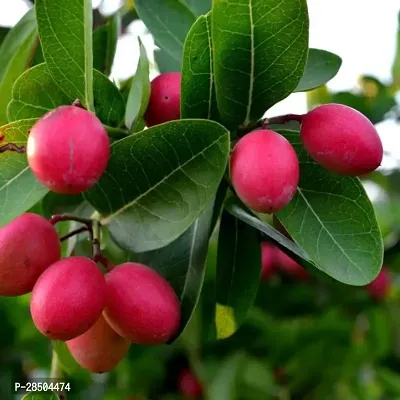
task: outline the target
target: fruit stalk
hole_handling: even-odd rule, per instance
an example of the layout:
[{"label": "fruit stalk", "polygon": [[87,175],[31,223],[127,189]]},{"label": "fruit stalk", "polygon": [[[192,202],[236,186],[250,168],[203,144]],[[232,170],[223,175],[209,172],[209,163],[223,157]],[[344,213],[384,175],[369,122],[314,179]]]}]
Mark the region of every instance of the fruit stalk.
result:
[{"label": "fruit stalk", "polygon": [[0,153],[3,153],[8,151],[20,153],[26,153],[26,147],[24,146],[19,146],[13,143],[10,143],[0,146]]}]

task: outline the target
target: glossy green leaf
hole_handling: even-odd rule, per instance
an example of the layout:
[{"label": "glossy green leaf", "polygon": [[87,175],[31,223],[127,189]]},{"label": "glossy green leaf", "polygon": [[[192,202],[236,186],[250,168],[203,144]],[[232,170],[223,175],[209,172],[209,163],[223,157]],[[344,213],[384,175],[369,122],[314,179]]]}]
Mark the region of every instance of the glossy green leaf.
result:
[{"label": "glossy green leaf", "polygon": [[211,12],[208,15],[199,17],[189,32],[185,42],[182,66],[181,95],[181,118],[201,118],[205,119],[218,120],[218,111],[216,103],[215,90],[212,63],[211,26]]},{"label": "glossy green leaf", "polygon": [[[16,81],[13,89],[12,100],[9,105],[7,110],[9,121],[15,121],[22,119],[36,117],[40,117],[49,111],[59,106],[64,105],[72,104],[73,98],[66,95],[55,83],[48,69],[46,64],[40,64],[28,70]],[[107,125],[116,126],[123,120],[124,110],[124,101],[118,89],[106,76],[95,70],[94,73],[94,90],[96,113],[100,120]]]},{"label": "glossy green leaf", "polygon": [[150,86],[149,73],[149,63],[146,50],[139,38],[140,55],[136,72],[133,78],[127,102],[125,116],[125,124],[132,132],[136,132],[146,112],[149,101],[151,88]]},{"label": "glossy green leaf", "polygon": [[181,302],[181,325],[178,334],[184,330],[192,316],[198,302],[203,283],[205,271],[205,264],[209,240],[211,232],[211,224],[214,207],[214,198],[212,198],[206,208],[190,228],[183,233],[180,237],[165,247],[152,251],[138,254],[136,260],[155,269],[165,277],[171,284],[174,288]]},{"label": "glossy green leaf", "polygon": [[331,173],[311,160],[302,146],[298,132],[288,131],[281,131],[291,143],[298,154],[301,167],[301,174],[299,186],[295,196],[288,206],[276,214],[278,218],[297,244],[306,251],[309,256],[319,269],[337,280],[347,284],[356,285],[365,285],[374,279],[378,274],[382,265],[383,253],[383,243],[380,231],[373,207],[361,183],[357,178],[342,176]]},{"label": "glossy green leaf", "polygon": [[247,124],[262,117],[269,108],[292,93],[300,81],[306,64],[308,51],[308,30],[309,26],[307,5],[306,0],[243,0],[214,0],[212,11],[212,34],[214,54],[214,69],[216,93],[221,118],[225,125],[233,129],[243,124]]},{"label": "glossy green leaf", "polygon": [[316,49],[309,49],[308,59],[304,73],[294,92],[302,92],[314,89],[325,84],[336,76],[342,64],[342,60],[338,55],[324,50]]},{"label": "glossy green leaf", "polygon": [[37,23],[44,57],[55,83],[70,97],[80,100],[89,110],[94,111],[93,90],[92,13],[92,7],[91,0],[47,0],[35,0],[35,6]]},{"label": "glossy green leaf", "polygon": [[224,339],[234,334],[239,328],[246,317],[248,311],[252,306],[255,300],[260,280],[261,262],[261,247],[257,231],[249,225],[244,223],[227,212],[223,212],[221,220],[218,243],[216,287],[216,321],[217,339]]},{"label": "glossy green leaf", "polygon": [[282,234],[270,225],[262,220],[245,206],[243,204],[237,197],[232,196],[227,199],[225,204],[225,208],[227,212],[266,235],[274,241],[280,247],[293,258],[300,262],[304,267],[309,268],[315,266],[306,252],[295,243]]},{"label": "glossy green leaf", "polygon": [[121,18],[120,13],[116,13],[103,25],[97,28],[93,33],[93,67],[107,76],[110,75],[116,51],[118,39],[121,31]]},{"label": "glossy green leaf", "polygon": [[184,1],[195,14],[199,16],[207,14],[211,9],[212,4],[212,0],[184,0]]},{"label": "glossy green leaf", "polygon": [[[19,154],[15,152],[2,152],[0,155],[0,224],[1,227],[32,207],[45,196],[48,190],[37,181],[27,164],[26,154]],[[29,129],[34,125],[36,119],[20,120],[1,127],[0,128],[0,136],[4,136],[4,144],[12,142],[17,145],[21,146],[26,144]]]},{"label": "glossy green leaf", "polygon": [[180,71],[181,69],[181,60],[176,60],[165,51],[166,50],[160,49],[156,49],[154,53],[155,60],[157,64],[159,72],[161,73],[168,72],[173,72]]},{"label": "glossy green leaf", "polygon": [[186,36],[190,28],[195,21],[195,16],[191,10],[180,0],[135,0],[135,8],[139,16],[153,35],[158,45],[172,56],[176,61],[181,62],[183,47]]},{"label": "glossy green leaf", "polygon": [[13,85],[18,77],[24,72],[33,56],[37,42],[37,36],[35,14],[33,10],[27,13],[7,35],[0,47],[0,100],[0,125],[4,125],[8,122],[6,113],[7,105],[11,98],[12,90]]},{"label": "glossy green leaf", "polygon": [[106,171],[98,183],[84,195],[102,216],[102,222],[108,225],[111,235],[121,247],[136,252],[148,251],[165,246],[180,236],[198,217],[217,190],[227,164],[229,153],[229,132],[223,127],[215,122],[202,120],[179,120],[156,126],[121,140],[112,145],[110,158]]}]

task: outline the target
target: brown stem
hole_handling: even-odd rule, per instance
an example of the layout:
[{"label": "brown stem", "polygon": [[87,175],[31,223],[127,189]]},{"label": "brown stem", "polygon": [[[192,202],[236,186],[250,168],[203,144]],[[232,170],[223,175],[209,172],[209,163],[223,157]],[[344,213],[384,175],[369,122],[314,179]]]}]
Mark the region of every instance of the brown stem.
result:
[{"label": "brown stem", "polygon": [[[24,146],[19,146],[13,143],[8,143],[8,144],[0,146],[0,153],[3,153],[8,151],[20,153],[26,153],[26,147]],[[1,138],[4,139],[4,136]]]},{"label": "brown stem", "polygon": [[62,242],[70,238],[83,232],[89,231],[87,226],[83,226],[85,227],[82,227],[72,231],[65,235],[60,238],[61,243]]},{"label": "brown stem", "polygon": [[100,238],[101,226],[99,222],[97,221],[93,221],[93,228],[90,234],[91,242],[92,242],[93,256],[93,261],[101,264],[105,267],[107,271],[111,271],[114,267],[109,261],[101,252]]},{"label": "brown stem", "polygon": [[67,221],[73,221],[86,225],[90,230],[92,226],[92,220],[78,217],[66,214],[60,214],[58,215],[54,215],[50,218],[49,222],[53,225],[57,224],[58,222]]},{"label": "brown stem", "polygon": [[262,119],[250,124],[245,126],[243,125],[239,126],[237,133],[239,137],[243,136],[248,133],[256,129],[260,128],[264,128],[264,129],[268,127],[268,125],[275,124],[284,124],[292,121],[296,121],[301,123],[303,115],[295,114],[286,114],[288,115],[277,116],[275,117]]}]

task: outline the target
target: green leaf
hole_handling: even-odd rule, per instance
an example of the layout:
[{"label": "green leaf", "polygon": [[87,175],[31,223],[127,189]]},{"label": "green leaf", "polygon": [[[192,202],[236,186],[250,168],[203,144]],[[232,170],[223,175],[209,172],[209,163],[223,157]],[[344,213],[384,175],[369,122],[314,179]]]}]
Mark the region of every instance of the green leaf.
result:
[{"label": "green leaf", "polygon": [[314,49],[309,49],[308,59],[304,73],[300,81],[295,90],[295,92],[302,92],[314,89],[325,84],[336,76],[342,64],[342,60],[338,55],[324,50]]},{"label": "green leaf", "polygon": [[179,0],[135,0],[135,8],[140,18],[145,24],[154,37],[155,40],[160,47],[169,53],[171,57],[180,63],[181,61],[184,41],[189,30],[196,18],[192,11],[183,3]]},{"label": "green leaf", "polygon": [[103,25],[97,28],[93,33],[93,67],[107,76],[110,75],[116,51],[118,39],[121,31],[121,18],[120,13],[116,13]]},{"label": "green leaf", "polygon": [[395,88],[400,89],[400,12],[399,10],[398,17],[397,40],[395,55],[395,56],[392,68],[392,73],[393,81]]},{"label": "green leaf", "polygon": [[110,158],[106,171],[98,183],[84,195],[101,215],[104,224],[108,224],[111,235],[121,247],[134,252],[145,252],[165,246],[180,236],[198,217],[217,190],[227,164],[229,153],[229,132],[223,127],[215,122],[203,120],[179,120],[156,126],[121,140],[112,145]]},{"label": "green leaf", "polygon": [[53,77],[55,82],[68,96],[81,101],[83,105],[91,111],[94,111],[93,90],[92,14],[91,0],[54,0],[36,0],[35,5],[37,22],[44,58]]},{"label": "green leaf", "polygon": [[5,27],[1,26],[0,29],[0,44],[2,43],[9,32],[10,30],[10,28]]},{"label": "green leaf", "polygon": [[288,131],[281,131],[294,147],[298,155],[301,167],[301,175],[298,189],[292,201],[276,215],[296,243],[305,250],[311,259],[319,269],[340,282],[352,285],[364,285],[372,281],[378,274],[382,265],[383,255],[383,243],[380,231],[373,207],[359,179],[351,177],[342,176],[331,173],[311,160],[302,145],[298,132]]},{"label": "green leaf", "polygon": [[211,12],[208,15],[199,17],[189,32],[184,47],[181,87],[181,118],[198,118],[218,120],[218,111],[216,103],[215,87],[212,67],[211,22]]},{"label": "green leaf", "polygon": [[192,226],[187,230],[177,239],[165,247],[152,251],[138,254],[136,260],[149,266],[155,269],[167,279],[174,288],[181,302],[181,326],[178,334],[184,330],[192,316],[198,302],[203,283],[205,271],[205,264],[209,240],[211,232],[211,222],[213,214],[214,204],[214,198],[212,198],[206,208]]},{"label": "green leaf", "polygon": [[234,129],[243,124],[247,124],[262,117],[269,108],[292,93],[301,79],[306,63],[308,51],[308,14],[306,0],[233,0],[214,0],[212,11],[212,34],[214,54],[214,70],[217,101],[222,120],[228,127]]},{"label": "green leaf", "polygon": [[267,223],[263,221],[245,206],[243,204],[237,197],[232,196],[228,198],[225,204],[225,210],[235,217],[249,225],[268,236],[280,247],[293,258],[300,262],[306,268],[314,267],[314,264],[306,252],[296,244]]},{"label": "green leaf", "polygon": [[45,392],[37,393],[31,392],[22,397],[22,399],[20,400],[59,400],[59,397],[54,393],[43,393]]},{"label": "green leaf", "polygon": [[212,4],[212,0],[184,0],[184,1],[197,16],[198,14],[198,16],[207,14],[211,9]]},{"label": "green leaf", "polygon": [[248,311],[252,306],[255,300],[260,280],[261,262],[261,247],[257,232],[255,229],[232,216],[228,212],[223,212],[222,216],[218,242],[216,288],[216,319],[217,339],[224,339],[234,334],[245,319]]},{"label": "green leaf", "polygon": [[[56,84],[50,73],[46,64],[40,64],[28,70],[16,81],[13,89],[12,100],[9,105],[7,110],[9,121],[16,121],[22,119],[36,117],[38,118],[58,106],[72,104],[74,99],[66,95]],[[96,113],[100,120],[107,125],[116,126],[123,120],[124,110],[125,107],[123,98],[118,89],[106,76],[95,70],[94,73],[94,92],[96,107]]]},{"label": "green leaf", "polygon": [[127,102],[125,117],[125,124],[131,131],[135,132],[147,110],[151,90],[149,78],[149,63],[146,50],[139,38],[140,55],[136,72],[133,78]]},{"label": "green leaf", "polygon": [[35,14],[32,9],[20,20],[14,28],[10,30],[0,47],[0,57],[1,61],[0,66],[0,125],[4,125],[8,122],[6,113],[7,105],[11,98],[12,88],[17,78],[24,72],[33,56],[38,40],[36,27]]},{"label": "green leaf", "polygon": [[[0,180],[0,225],[1,227],[32,207],[45,196],[48,190],[39,183],[36,179],[28,166],[25,154],[19,154],[15,152],[5,152],[0,154],[0,163],[1,167]],[[0,127],[0,136],[4,136],[4,144],[11,142],[20,146],[26,144],[28,132],[37,120],[35,119],[22,120]]]},{"label": "green leaf", "polygon": [[157,64],[159,72],[161,73],[168,72],[176,72],[181,70],[181,60],[177,61],[164,50],[162,49],[155,49],[154,54],[155,60]]}]

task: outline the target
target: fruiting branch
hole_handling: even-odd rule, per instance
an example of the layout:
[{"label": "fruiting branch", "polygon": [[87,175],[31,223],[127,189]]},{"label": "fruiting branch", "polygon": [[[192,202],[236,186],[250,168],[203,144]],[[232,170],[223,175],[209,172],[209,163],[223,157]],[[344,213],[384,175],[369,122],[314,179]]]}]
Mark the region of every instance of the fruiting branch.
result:
[{"label": "fruiting branch", "polygon": [[65,214],[61,214],[52,216],[49,221],[53,225],[63,221],[72,221],[80,223],[84,225],[84,226],[68,233],[60,238],[60,242],[66,240],[80,233],[87,231],[92,245],[92,257],[93,261],[97,263],[101,263],[107,270],[111,270],[113,266],[106,257],[102,255],[101,251],[100,236],[100,231],[101,227],[100,222],[89,219],[82,218],[71,215]]},{"label": "fruiting branch", "polygon": [[301,123],[303,115],[297,114],[288,114],[269,118],[265,118],[252,123],[246,126],[242,125],[237,129],[237,133],[239,137],[243,136],[248,133],[256,129],[261,128],[266,128],[270,125],[275,124],[283,124],[294,121]]},{"label": "fruiting branch", "polygon": [[26,153],[26,147],[24,146],[19,146],[13,143],[8,143],[8,144],[0,146],[0,153],[3,153],[8,151],[20,153]]}]

